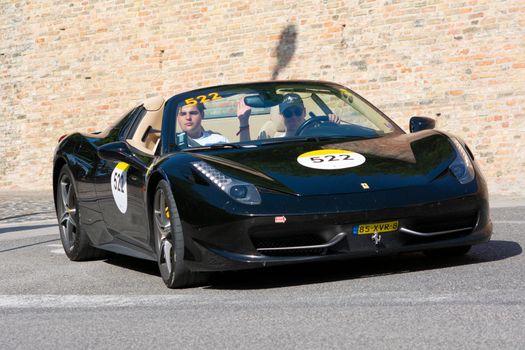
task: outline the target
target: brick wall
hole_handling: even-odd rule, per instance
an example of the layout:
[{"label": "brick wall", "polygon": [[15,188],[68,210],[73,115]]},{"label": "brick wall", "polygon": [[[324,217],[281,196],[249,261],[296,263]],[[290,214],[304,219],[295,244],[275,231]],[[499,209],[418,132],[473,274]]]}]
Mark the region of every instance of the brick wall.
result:
[{"label": "brick wall", "polygon": [[398,0],[310,1],[138,1],[1,1],[0,9],[0,188],[49,188],[51,184],[51,158],[58,136],[76,130],[96,130],[102,128],[128,108],[144,98],[157,94],[167,97],[179,92],[205,85],[277,78],[331,80],[348,86],[376,104],[406,130],[410,115],[424,115],[436,118],[438,128],[458,134],[469,143],[487,177],[491,193],[518,193],[525,183],[522,173],[525,168],[525,4],[523,0],[439,0],[402,1]]}]

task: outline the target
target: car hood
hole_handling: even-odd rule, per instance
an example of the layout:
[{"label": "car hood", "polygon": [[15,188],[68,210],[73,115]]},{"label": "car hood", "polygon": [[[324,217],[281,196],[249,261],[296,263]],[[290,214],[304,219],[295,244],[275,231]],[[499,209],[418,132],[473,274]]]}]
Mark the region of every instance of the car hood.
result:
[{"label": "car hood", "polygon": [[[260,187],[302,196],[364,192],[423,185],[431,182],[448,170],[448,166],[456,158],[456,152],[447,136],[434,130],[429,130],[410,134],[397,134],[371,139],[353,141],[329,140],[325,141],[311,140],[262,145],[255,148],[213,150],[193,155],[206,161],[223,172],[238,179],[251,182]],[[350,150],[355,162],[350,161],[340,169],[319,169],[310,167],[321,161],[326,164],[344,161],[344,155],[334,160],[329,154],[348,154]],[[300,155],[307,158],[307,166],[299,164]],[[319,154],[322,158],[310,158]],[[341,152],[326,151],[335,149]]]}]

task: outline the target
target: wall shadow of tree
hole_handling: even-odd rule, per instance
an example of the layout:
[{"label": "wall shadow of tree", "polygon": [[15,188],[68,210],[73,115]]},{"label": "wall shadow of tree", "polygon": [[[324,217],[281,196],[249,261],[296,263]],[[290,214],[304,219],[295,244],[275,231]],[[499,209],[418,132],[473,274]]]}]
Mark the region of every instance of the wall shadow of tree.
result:
[{"label": "wall shadow of tree", "polygon": [[297,33],[296,26],[292,24],[285,27],[281,32],[277,46],[275,49],[275,56],[277,57],[277,61],[272,73],[272,80],[275,80],[278,76],[281,70],[287,66],[291,60],[294,54],[296,49]]}]

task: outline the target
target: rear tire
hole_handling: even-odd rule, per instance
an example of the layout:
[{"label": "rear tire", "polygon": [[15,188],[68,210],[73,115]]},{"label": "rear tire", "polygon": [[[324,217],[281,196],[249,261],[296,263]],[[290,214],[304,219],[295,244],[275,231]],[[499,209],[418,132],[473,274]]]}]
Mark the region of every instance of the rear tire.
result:
[{"label": "rear tire", "polygon": [[89,239],[83,230],[80,224],[80,219],[76,186],[73,176],[68,166],[64,165],[61,169],[58,178],[55,195],[56,201],[56,208],[61,240],[65,253],[70,260],[75,261],[91,260],[101,258],[107,254],[103,251],[95,248],[91,246]]},{"label": "rear tire", "polygon": [[208,280],[209,274],[200,272],[193,272],[188,269],[184,262],[184,238],[179,213],[170,187],[166,180],[161,180],[156,188],[152,209],[153,229],[156,255],[162,279],[168,288],[182,288],[196,286],[203,284]]},{"label": "rear tire", "polygon": [[468,253],[472,246],[468,245],[466,246],[452,247],[429,250],[427,250],[423,251],[424,254],[429,257],[436,258],[444,258],[457,257],[465,255]]}]

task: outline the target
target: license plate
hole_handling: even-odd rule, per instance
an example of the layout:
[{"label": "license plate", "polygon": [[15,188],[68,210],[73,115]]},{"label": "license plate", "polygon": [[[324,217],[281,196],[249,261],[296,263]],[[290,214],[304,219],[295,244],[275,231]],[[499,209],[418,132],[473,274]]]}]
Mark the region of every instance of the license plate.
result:
[{"label": "license plate", "polygon": [[388,221],[390,222],[373,223],[367,224],[355,225],[352,230],[352,235],[364,235],[369,234],[389,232],[396,231],[399,226],[399,221]]}]

